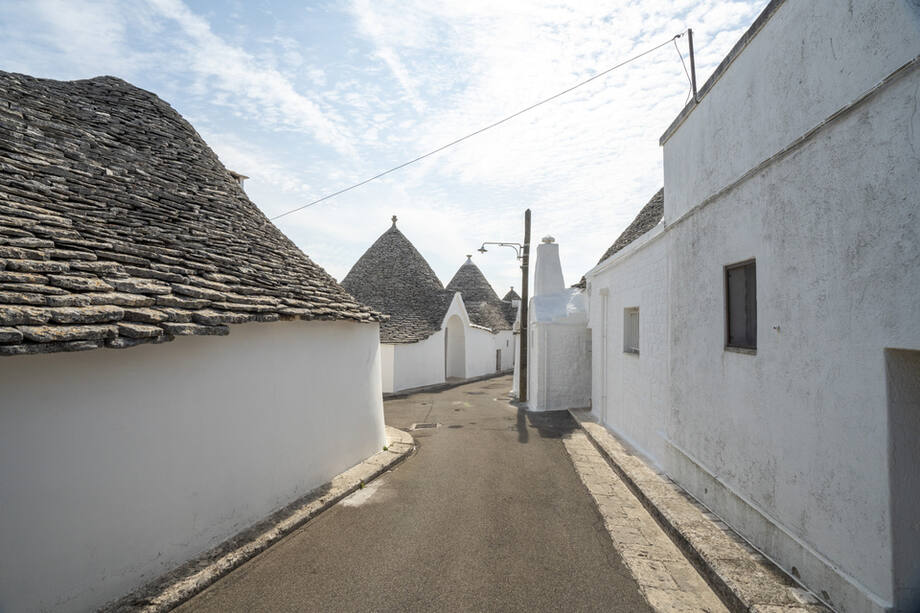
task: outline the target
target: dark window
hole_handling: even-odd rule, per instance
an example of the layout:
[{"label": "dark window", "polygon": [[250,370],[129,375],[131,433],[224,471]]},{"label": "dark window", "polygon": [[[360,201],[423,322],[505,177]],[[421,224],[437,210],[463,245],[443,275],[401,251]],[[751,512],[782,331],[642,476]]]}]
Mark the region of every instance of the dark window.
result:
[{"label": "dark window", "polygon": [[756,349],[757,333],[756,290],[756,273],[754,260],[726,267],[726,300],[727,334],[726,346],[750,349]]}]

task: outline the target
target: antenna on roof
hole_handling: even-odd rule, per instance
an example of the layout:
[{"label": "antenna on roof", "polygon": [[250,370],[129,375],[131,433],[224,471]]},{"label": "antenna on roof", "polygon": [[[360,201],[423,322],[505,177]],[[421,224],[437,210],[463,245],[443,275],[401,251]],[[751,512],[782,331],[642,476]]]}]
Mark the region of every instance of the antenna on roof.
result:
[{"label": "antenna on roof", "polygon": [[395,228],[397,220],[397,216],[395,215],[393,215],[391,219],[392,219],[393,228],[394,226]]}]

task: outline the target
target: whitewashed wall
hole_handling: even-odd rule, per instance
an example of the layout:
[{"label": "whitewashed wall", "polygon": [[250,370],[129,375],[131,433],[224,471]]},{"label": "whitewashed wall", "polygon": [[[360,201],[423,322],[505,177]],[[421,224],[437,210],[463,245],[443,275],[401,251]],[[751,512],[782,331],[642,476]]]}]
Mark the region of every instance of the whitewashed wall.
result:
[{"label": "whitewashed wall", "polygon": [[475,371],[484,369],[486,364],[491,358],[491,369],[478,374],[494,372],[495,360],[494,341],[490,332],[472,327],[460,294],[456,293],[444,317],[440,331],[419,342],[393,345],[393,391],[400,391],[423,386],[433,385],[445,382],[445,329],[454,316],[461,323],[463,351],[459,358],[466,378],[476,376]]},{"label": "whitewashed wall", "polygon": [[395,374],[394,365],[394,358],[396,349],[396,345],[392,344],[380,344],[381,366],[382,393],[390,393],[394,392],[394,378]]},{"label": "whitewashed wall", "polygon": [[504,330],[493,335],[494,345],[494,349],[501,349],[501,370],[511,370],[514,366],[514,355],[516,350],[514,340],[514,336],[511,330]]},{"label": "whitewashed wall", "polygon": [[470,327],[467,332],[467,343],[466,370],[468,378],[476,377],[496,373],[496,336],[489,330],[476,327]]},{"label": "whitewashed wall", "polygon": [[554,294],[536,296],[532,299],[528,313],[528,409],[534,411],[546,411],[588,407],[591,403],[591,365],[592,355],[591,338],[587,325],[585,296],[580,290],[567,289]]},{"label": "whitewashed wall", "polygon": [[799,137],[920,53],[920,22],[916,0],[864,0],[848,2],[812,2],[793,0],[783,3],[677,131],[669,139],[664,149],[665,216],[669,223]]},{"label": "whitewashed wall", "polygon": [[[917,240],[920,162],[906,125],[920,133],[915,105],[920,78],[897,82],[858,113],[838,122],[794,154],[705,208],[672,231],[671,284],[673,342],[671,360],[675,423],[669,429],[679,478],[780,561],[845,610],[868,610],[893,600],[889,511],[887,411],[883,349],[889,347],[920,349],[920,245]],[[724,352],[723,265],[755,257],[757,268],[758,355]],[[707,472],[717,476],[742,502],[710,485]]]},{"label": "whitewashed wall", "polygon": [[393,391],[398,391],[445,382],[445,352],[444,331],[440,330],[420,342],[393,345],[394,349],[394,366]]},{"label": "whitewashed wall", "polygon": [[[849,113],[836,118],[784,158],[773,160],[725,193],[725,187],[847,105],[920,52],[920,5],[904,0],[837,3],[784,2],[664,146],[665,227],[653,241],[600,266],[589,274],[593,344],[600,349],[600,289],[608,288],[609,327],[619,333],[607,341],[606,387],[594,376],[594,411],[607,391],[607,424],[645,451],[674,478],[773,559],[841,612],[908,610],[920,605],[916,559],[904,552],[920,550],[920,532],[903,517],[892,519],[892,509],[904,509],[920,498],[920,484],[892,471],[918,455],[915,447],[895,457],[889,418],[916,429],[916,423],[887,401],[892,374],[886,371],[887,348],[920,350],[920,247],[917,237],[920,191],[920,115],[916,110],[920,70],[905,72]],[[758,345],[755,356],[725,350],[724,265],[756,258]],[[622,307],[640,305],[640,356],[631,363],[622,351]],[[643,306],[663,293],[670,307],[666,320]],[[897,367],[911,376],[913,360],[904,358]],[[668,366],[646,367],[645,357]],[[652,275],[667,278],[666,292]],[[666,334],[668,348],[655,349]]]},{"label": "whitewashed wall", "polygon": [[377,451],[385,444],[380,382],[378,326],[339,322],[281,322],[233,326],[229,337],[188,337],[157,346],[6,358],[0,368],[0,611],[84,611],[120,596],[239,531]]},{"label": "whitewashed wall", "polygon": [[[661,224],[587,275],[589,285],[590,317],[589,324],[592,336],[592,412],[603,422],[614,425],[618,433],[636,447],[653,458],[662,458],[667,446],[661,431],[669,419],[669,347],[667,250]],[[624,352],[624,309],[639,307],[639,354]]]}]

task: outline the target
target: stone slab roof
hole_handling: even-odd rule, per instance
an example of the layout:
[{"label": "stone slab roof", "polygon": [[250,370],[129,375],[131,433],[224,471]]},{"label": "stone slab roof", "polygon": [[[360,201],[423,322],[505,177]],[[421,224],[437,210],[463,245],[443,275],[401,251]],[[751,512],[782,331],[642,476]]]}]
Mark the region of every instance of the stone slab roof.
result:
[{"label": "stone slab roof", "polygon": [[662,187],[643,207],[632,222],[621,234],[600,259],[599,264],[627,246],[642,235],[654,228],[661,220],[663,216],[664,187]]},{"label": "stone slab roof", "polygon": [[392,226],[377,239],[355,264],[343,280],[341,285],[357,299],[389,317],[380,327],[381,343],[410,343],[423,340],[439,330],[455,293],[445,289],[424,258],[396,226],[396,219],[394,215]]},{"label": "stone slab roof", "polygon": [[480,269],[472,262],[471,257],[467,255],[467,259],[447,285],[448,290],[460,292],[472,323],[489,329],[495,332],[501,330],[510,330],[514,319],[508,320],[506,308],[484,276]]},{"label": "stone slab roof", "polygon": [[501,300],[509,302],[513,300],[521,300],[521,298],[514,289],[512,286],[509,291]]},{"label": "stone slab roof", "polygon": [[157,96],[111,76],[64,83],[0,71],[0,355],[131,347],[143,343],[160,343],[181,335],[226,335],[230,324],[285,319],[342,319],[364,322],[380,320],[380,315],[358,303],[267,220],[191,125]]}]

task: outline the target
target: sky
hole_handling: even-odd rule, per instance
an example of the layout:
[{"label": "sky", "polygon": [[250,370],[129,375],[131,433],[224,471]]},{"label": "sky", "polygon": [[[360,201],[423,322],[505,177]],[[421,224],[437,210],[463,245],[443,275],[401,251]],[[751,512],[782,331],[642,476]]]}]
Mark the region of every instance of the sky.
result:
[{"label": "sky", "polygon": [[[566,2],[471,0],[235,1],[147,0],[0,0],[0,70],[65,80],[114,75],[161,96],[189,121],[229,168],[248,176],[246,194],[271,218],[437,148],[567,88],[692,27],[700,86],[766,5],[767,0],[614,0]],[[532,209],[532,244],[551,234],[559,244],[565,282],[572,285],[591,268],[663,182],[659,138],[687,101],[690,86],[673,43],[564,96],[434,156],[328,201],[276,220],[278,227],[338,281],[397,216],[399,226],[446,285],[470,253],[500,296],[521,282],[520,266],[510,248],[475,251],[485,241],[522,242],[524,209]],[[687,62],[687,36],[676,41]]]}]

